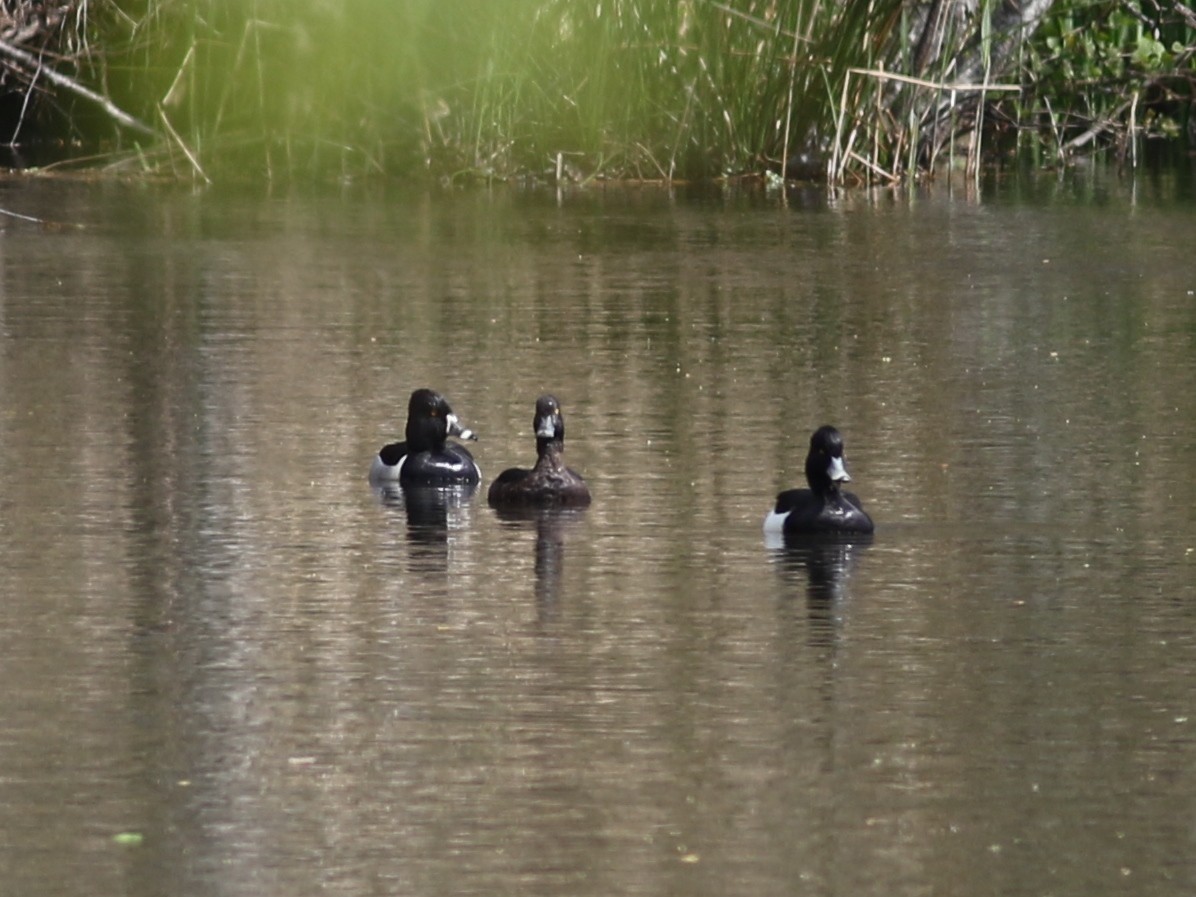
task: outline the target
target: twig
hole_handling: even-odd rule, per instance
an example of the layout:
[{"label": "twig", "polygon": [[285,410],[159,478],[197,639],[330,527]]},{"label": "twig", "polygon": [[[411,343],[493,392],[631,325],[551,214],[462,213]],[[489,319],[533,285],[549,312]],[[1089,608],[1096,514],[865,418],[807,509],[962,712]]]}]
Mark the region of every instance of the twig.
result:
[{"label": "twig", "polygon": [[1184,4],[1176,1],[1174,5],[1175,10],[1179,13],[1186,22],[1189,27],[1196,28],[1196,13]]},{"label": "twig", "polygon": [[637,141],[633,145],[641,151],[657,170],[664,182],[670,184],[674,183],[673,173],[675,169],[671,159],[668,172],[665,170],[647,147],[642,143]]},{"label": "twig", "polygon": [[43,219],[15,212],[0,207],[0,215],[6,216],[29,222],[40,224],[46,224],[47,222]]},{"label": "twig", "polygon": [[843,182],[845,173],[847,170],[847,164],[851,156],[855,155],[853,148],[859,133],[859,125],[855,125],[852,129],[842,150],[842,156],[839,163],[839,183]]},{"label": "twig", "polygon": [[44,66],[39,58],[5,41],[0,40],[0,52],[33,69],[37,73],[44,74],[47,79],[56,85],[94,102],[101,106],[111,117],[124,126],[149,136],[158,136],[154,130],[118,107],[109,99],[91,90],[68,76],[64,75],[49,67]]},{"label": "twig", "polygon": [[789,155],[790,137],[793,107],[794,90],[797,66],[796,61],[798,48],[799,37],[795,30],[793,38],[793,61],[790,67],[786,106],[786,112],[783,142],[782,165],[781,177],[786,178],[789,164]]},{"label": "twig", "polygon": [[849,158],[853,159],[878,175],[883,177],[892,183],[898,182],[900,178],[893,174],[887,171],[870,161],[860,156],[852,150],[848,149],[846,155]]},{"label": "twig", "polygon": [[843,130],[845,121],[848,90],[850,79],[850,70],[844,78],[839,108],[834,110],[835,124],[835,136],[831,161],[829,171],[832,178],[836,181],[840,181],[845,164],[845,160],[842,151]]},{"label": "twig", "polygon": [[1089,129],[1069,141],[1061,148],[1065,151],[1072,151],[1081,148],[1105,131],[1111,131],[1118,127],[1118,120],[1130,105],[1130,101],[1125,101],[1103,119],[1095,122]]},{"label": "twig", "polygon": [[976,122],[972,130],[968,161],[966,167],[975,179],[977,188],[979,184],[981,146],[983,141],[984,116],[986,103],[986,95],[991,68],[991,57],[986,53],[985,71],[984,76],[985,82],[982,88],[977,108]]},{"label": "twig", "polygon": [[678,124],[676,135],[670,154],[668,173],[660,169],[660,166],[652,156],[648,154],[658,169],[668,182],[672,183],[674,179],[677,152],[682,140],[682,135],[688,119],[695,92],[696,78],[686,91],[687,95],[686,104]]},{"label": "twig", "polygon": [[748,22],[758,27],[772,31],[781,36],[793,36],[796,42],[800,40],[810,44],[810,39],[801,37],[795,32],[791,34],[763,19],[756,17],[714,0],[708,0],[709,5],[728,14]]},{"label": "twig", "polygon": [[11,145],[17,145],[20,132],[23,126],[28,109],[41,68],[39,68],[33,75],[30,81],[22,102],[21,111],[10,141]]},{"label": "twig", "polygon": [[161,120],[168,133],[176,143],[195,171],[204,182],[210,185],[211,181],[203,170],[198,161],[169,121],[163,109],[159,105],[158,112]]},{"label": "twig", "polygon": [[1131,153],[1131,165],[1133,169],[1137,170],[1137,166],[1136,115],[1140,92],[1135,90],[1130,110],[1129,138]]},{"label": "twig", "polygon": [[850,68],[850,72],[869,76],[884,80],[894,80],[918,86],[940,90],[975,91],[983,92],[994,91],[1004,91],[1021,92],[1021,86],[1014,84],[977,84],[937,82],[898,74],[882,70]]},{"label": "twig", "polygon": [[1065,160],[1065,155],[1062,132],[1052,107],[1049,96],[1044,95],[1043,99],[1050,122],[1050,128],[1056,144],[1056,148],[1055,152],[1057,160],[1061,163]]}]

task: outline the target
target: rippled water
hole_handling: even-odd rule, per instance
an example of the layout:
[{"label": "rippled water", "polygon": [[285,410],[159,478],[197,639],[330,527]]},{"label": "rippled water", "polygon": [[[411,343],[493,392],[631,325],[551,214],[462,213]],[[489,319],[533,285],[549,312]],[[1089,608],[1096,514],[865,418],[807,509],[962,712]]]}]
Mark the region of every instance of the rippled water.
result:
[{"label": "rippled water", "polygon": [[[0,762],[0,866],[13,893],[272,894],[1189,894],[1196,885],[1196,713],[1190,696],[1196,656],[1196,206],[1186,173],[1129,181],[1098,171],[1059,180],[992,184],[983,192],[856,195],[624,192],[236,197],[117,186],[9,183],[0,207],[48,221],[5,220],[0,237]],[[879,525],[871,545],[769,549],[759,526],[775,492],[799,484],[809,432],[826,421],[844,431],[854,487]],[[485,481],[477,493],[375,494],[364,478],[373,452],[401,434],[408,393],[420,385],[441,389],[472,428]],[[588,478],[595,504],[583,512],[504,520],[485,505],[488,479],[533,457],[532,403],[546,389],[561,397],[568,425],[567,460]]]}]

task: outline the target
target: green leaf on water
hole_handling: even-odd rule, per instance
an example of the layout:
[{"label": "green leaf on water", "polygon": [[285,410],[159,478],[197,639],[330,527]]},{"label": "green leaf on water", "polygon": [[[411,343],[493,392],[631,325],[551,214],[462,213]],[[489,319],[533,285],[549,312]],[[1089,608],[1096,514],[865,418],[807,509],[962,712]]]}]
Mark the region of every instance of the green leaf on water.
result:
[{"label": "green leaf on water", "polygon": [[114,835],[112,840],[117,844],[125,846],[133,846],[140,845],[143,841],[143,835],[138,832],[122,832]]}]

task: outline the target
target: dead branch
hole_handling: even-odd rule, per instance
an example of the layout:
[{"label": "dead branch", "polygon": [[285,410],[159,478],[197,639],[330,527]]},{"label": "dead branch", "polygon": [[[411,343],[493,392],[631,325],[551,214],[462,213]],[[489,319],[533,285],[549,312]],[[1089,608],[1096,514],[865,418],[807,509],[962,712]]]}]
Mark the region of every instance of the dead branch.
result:
[{"label": "dead branch", "polygon": [[150,127],[118,107],[108,98],[88,88],[77,81],[43,64],[39,57],[0,39],[0,53],[33,70],[33,78],[41,75],[54,84],[99,105],[112,118],[125,127],[143,134],[156,137],[157,133]]}]

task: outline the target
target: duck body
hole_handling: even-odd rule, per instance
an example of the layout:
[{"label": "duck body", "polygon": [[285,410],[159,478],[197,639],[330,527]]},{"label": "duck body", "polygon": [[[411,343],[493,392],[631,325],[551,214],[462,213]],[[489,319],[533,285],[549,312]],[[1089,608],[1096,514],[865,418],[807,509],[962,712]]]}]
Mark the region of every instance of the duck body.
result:
[{"label": "duck body", "polygon": [[425,485],[440,486],[478,483],[481,477],[480,469],[468,449],[458,444],[447,442],[449,435],[473,441],[477,438],[469,429],[463,427],[443,396],[431,389],[416,389],[410,397],[404,441],[383,446],[373,460],[369,476],[371,482],[377,484]]},{"label": "duck body", "polygon": [[804,469],[810,488],[786,490],[778,494],[773,508],[764,519],[765,533],[782,533],[786,535],[866,535],[874,532],[874,523],[855,494],[842,490],[841,484],[851,481],[844,464],[843,438],[833,426],[822,426],[812,435]]},{"label": "duck body", "polygon": [[551,451],[540,456],[532,469],[512,468],[505,470],[492,483],[488,492],[488,502],[493,507],[584,507],[591,503],[592,498],[584,479],[575,471],[566,466],[559,453]]},{"label": "duck body", "polygon": [[591,494],[582,476],[566,466],[563,458],[564,444],[564,424],[558,400],[550,395],[543,395],[537,401],[534,423],[537,445],[537,461],[532,469],[512,468],[503,471],[491,485],[488,492],[488,503],[494,508],[585,507],[591,503]]},{"label": "duck body", "polygon": [[399,483],[403,485],[432,485],[477,484],[480,479],[480,469],[469,450],[457,444],[448,444],[440,450],[411,451],[407,441],[385,445],[375,457],[371,465],[370,480],[376,483]]},{"label": "duck body", "polygon": [[874,531],[874,525],[870,517],[863,509],[859,498],[854,493],[838,491],[834,496],[821,496],[808,489],[791,489],[778,494],[774,508],[769,513],[765,521],[765,531],[780,532],[787,534],[824,534],[847,533],[869,534]]}]

